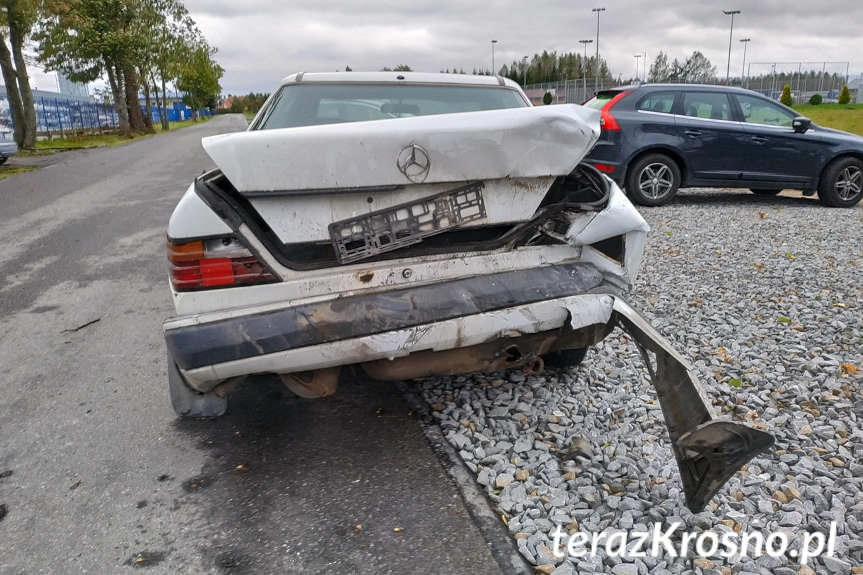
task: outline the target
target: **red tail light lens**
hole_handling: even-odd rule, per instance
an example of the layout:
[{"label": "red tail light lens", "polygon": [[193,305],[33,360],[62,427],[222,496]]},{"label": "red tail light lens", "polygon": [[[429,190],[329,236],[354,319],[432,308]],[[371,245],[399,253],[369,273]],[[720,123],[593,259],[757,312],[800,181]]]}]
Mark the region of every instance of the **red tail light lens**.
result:
[{"label": "red tail light lens", "polygon": [[632,92],[627,90],[619,93],[606,103],[601,110],[601,129],[609,131],[620,131],[620,127],[617,121],[611,113],[612,109],[616,103]]},{"label": "red tail light lens", "polygon": [[596,169],[602,172],[607,173],[613,173],[615,170],[615,166],[606,164],[598,163],[594,163],[596,164],[593,164]]},{"label": "red tail light lens", "polygon": [[189,242],[175,242],[169,239],[167,248],[172,284],[177,291],[190,291],[218,287],[271,283],[277,280],[273,274],[252,254],[234,238],[216,238]]}]

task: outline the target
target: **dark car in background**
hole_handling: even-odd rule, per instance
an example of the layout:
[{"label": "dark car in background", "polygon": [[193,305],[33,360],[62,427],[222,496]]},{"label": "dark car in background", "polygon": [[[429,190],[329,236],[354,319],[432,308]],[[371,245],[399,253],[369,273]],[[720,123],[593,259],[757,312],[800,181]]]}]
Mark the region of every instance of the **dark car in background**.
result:
[{"label": "dark car in background", "polygon": [[5,133],[0,132],[0,165],[4,164],[10,156],[17,154],[17,147],[16,142],[12,141],[11,136],[7,139]]},{"label": "dark car in background", "polygon": [[752,91],[724,86],[681,84],[647,84],[602,90],[584,104],[601,112],[602,135],[585,160],[616,181],[636,203],[648,206],[662,205],[670,201],[681,187],[749,188],[756,194],[774,195],[785,189],[800,189],[806,195],[818,194],[821,204],[836,207],[852,207],[863,197],[863,138],[849,133],[818,126],[792,109]]}]

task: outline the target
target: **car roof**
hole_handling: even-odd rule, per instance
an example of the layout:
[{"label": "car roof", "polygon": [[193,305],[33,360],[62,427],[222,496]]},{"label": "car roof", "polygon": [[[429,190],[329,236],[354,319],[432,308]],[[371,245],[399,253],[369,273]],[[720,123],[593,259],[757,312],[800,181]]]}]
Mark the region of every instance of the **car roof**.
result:
[{"label": "car roof", "polygon": [[499,76],[435,73],[390,71],[368,72],[355,72],[310,73],[302,72],[285,77],[280,85],[284,85],[304,83],[352,83],[437,84],[518,88],[518,84],[510,79]]},{"label": "car roof", "polygon": [[631,91],[649,89],[649,90],[662,89],[704,91],[714,91],[718,90],[728,92],[732,92],[744,94],[756,93],[747,89],[731,86],[708,84],[674,83],[646,83],[644,84],[634,84],[609,88],[601,91],[620,91],[629,90]]}]

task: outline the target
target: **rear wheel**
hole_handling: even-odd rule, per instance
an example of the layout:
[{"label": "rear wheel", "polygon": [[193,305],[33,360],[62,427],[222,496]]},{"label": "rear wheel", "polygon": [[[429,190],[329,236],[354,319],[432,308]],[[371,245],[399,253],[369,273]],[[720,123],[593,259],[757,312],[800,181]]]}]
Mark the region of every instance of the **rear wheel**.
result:
[{"label": "rear wheel", "polygon": [[543,358],[544,362],[547,367],[563,368],[568,367],[576,367],[583,362],[589,349],[585,347],[583,348],[557,350],[544,355]]},{"label": "rear wheel", "polygon": [[851,207],[857,204],[863,195],[863,161],[850,157],[845,157],[834,161],[827,166],[820,181],[818,190],[819,200],[823,205],[834,207]]},{"label": "rear wheel", "polygon": [[773,196],[778,194],[783,190],[779,189],[750,189],[754,194],[766,196]]},{"label": "rear wheel", "polygon": [[676,194],[681,182],[680,170],[675,161],[664,154],[655,153],[644,156],[631,165],[625,183],[627,194],[638,204],[648,206],[657,206],[665,204],[672,200]]},{"label": "rear wheel", "polygon": [[168,379],[171,404],[178,416],[185,418],[219,417],[226,412],[228,399],[212,392],[208,393],[201,393],[190,388],[184,379],[172,357],[168,353]]}]

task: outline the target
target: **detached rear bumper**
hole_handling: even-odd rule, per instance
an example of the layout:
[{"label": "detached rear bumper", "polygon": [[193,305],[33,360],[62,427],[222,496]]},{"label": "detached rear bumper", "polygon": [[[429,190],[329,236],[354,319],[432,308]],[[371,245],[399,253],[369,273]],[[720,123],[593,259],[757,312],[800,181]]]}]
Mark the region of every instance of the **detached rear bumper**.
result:
[{"label": "detached rear bumper", "polygon": [[495,273],[420,286],[351,296],[263,311],[250,310],[227,317],[214,314],[173,319],[164,324],[167,349],[190,383],[202,391],[208,391],[206,382],[257,372],[294,372],[404,356],[417,351],[461,348],[499,339],[557,329],[565,323],[570,307],[582,326],[607,323],[611,313],[612,299],[596,293],[610,290],[601,272],[592,264],[579,262],[567,264]]}]

